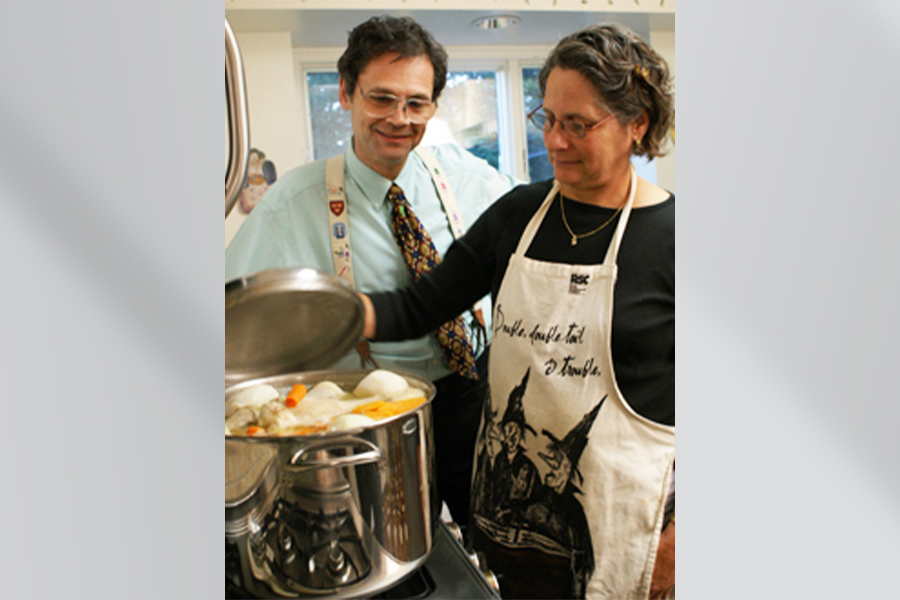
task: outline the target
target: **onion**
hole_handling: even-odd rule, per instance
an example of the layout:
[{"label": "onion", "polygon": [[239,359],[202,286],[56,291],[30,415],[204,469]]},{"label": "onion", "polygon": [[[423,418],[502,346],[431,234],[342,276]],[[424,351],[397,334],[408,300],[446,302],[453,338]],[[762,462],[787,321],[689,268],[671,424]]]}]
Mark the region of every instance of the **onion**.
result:
[{"label": "onion", "polygon": [[253,408],[258,408],[267,403],[280,397],[279,392],[273,387],[267,384],[258,384],[241,391],[236,394],[226,401],[225,412],[226,418],[230,416],[242,408],[248,407]]},{"label": "onion", "polygon": [[334,419],[328,429],[332,431],[337,431],[363,427],[376,423],[377,422],[373,419],[364,415],[355,414],[351,413],[342,415]]},{"label": "onion", "polygon": [[395,373],[384,370],[375,370],[362,379],[354,390],[353,394],[358,397],[379,396],[387,397],[394,393],[399,392],[409,387],[407,381],[401,376]]}]

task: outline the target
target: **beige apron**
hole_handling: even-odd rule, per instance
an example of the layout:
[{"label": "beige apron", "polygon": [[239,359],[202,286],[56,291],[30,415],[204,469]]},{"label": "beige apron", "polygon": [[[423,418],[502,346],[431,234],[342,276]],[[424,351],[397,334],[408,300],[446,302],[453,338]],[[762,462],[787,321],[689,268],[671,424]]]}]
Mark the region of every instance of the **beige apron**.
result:
[{"label": "beige apron", "polygon": [[473,546],[487,555],[488,567],[500,574],[504,598],[532,597],[647,598],[674,460],[675,428],[654,423],[635,413],[621,396],[613,370],[610,341],[617,254],[633,205],[636,176],[632,169],[631,190],[603,264],[585,266],[540,262],[524,256],[559,188],[557,182],[528,225],[511,259],[494,307],[493,338],[489,369],[490,393],[477,448],[473,493]]}]

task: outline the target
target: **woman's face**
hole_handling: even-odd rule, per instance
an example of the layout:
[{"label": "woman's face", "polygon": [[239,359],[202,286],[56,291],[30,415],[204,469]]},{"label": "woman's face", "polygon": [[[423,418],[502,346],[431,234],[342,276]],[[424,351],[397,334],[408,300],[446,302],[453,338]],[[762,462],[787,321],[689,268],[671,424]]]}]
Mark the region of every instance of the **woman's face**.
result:
[{"label": "woman's face", "polygon": [[[563,194],[578,199],[600,190],[610,182],[619,182],[630,175],[630,160],[632,144],[646,129],[645,119],[640,118],[624,126],[615,117],[610,119],[595,129],[587,131],[584,138],[580,139],[570,136],[556,122],[550,131],[542,134],[555,177],[561,184]],[[589,127],[611,114],[601,104],[601,99],[593,86],[577,71],[557,67],[551,71],[547,81],[543,104],[545,113],[554,117],[557,121],[569,119],[576,120]]]}]

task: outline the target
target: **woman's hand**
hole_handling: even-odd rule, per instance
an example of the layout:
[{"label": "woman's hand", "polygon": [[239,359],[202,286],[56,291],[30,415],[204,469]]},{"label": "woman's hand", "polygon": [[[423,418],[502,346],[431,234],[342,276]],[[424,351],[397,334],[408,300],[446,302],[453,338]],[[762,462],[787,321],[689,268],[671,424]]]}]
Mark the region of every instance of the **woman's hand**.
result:
[{"label": "woman's hand", "polygon": [[376,329],[376,318],[373,304],[366,294],[358,293],[358,296],[362,302],[365,311],[364,326],[362,336],[367,339],[374,337]]},{"label": "woman's hand", "polygon": [[654,569],[652,576],[649,600],[667,599],[671,593],[675,583],[675,525],[674,521],[668,524],[661,534]]}]

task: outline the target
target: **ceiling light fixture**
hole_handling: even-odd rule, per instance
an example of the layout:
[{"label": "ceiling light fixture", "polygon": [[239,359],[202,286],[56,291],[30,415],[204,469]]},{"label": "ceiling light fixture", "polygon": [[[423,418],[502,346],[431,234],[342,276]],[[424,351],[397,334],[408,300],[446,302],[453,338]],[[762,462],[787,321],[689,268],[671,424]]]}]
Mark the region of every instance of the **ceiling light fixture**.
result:
[{"label": "ceiling light fixture", "polygon": [[507,28],[518,24],[521,22],[521,18],[513,15],[493,15],[474,20],[472,23],[475,27],[486,30],[494,30]]}]

